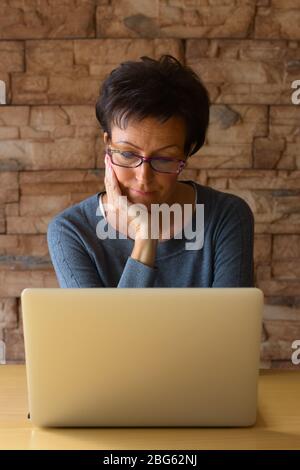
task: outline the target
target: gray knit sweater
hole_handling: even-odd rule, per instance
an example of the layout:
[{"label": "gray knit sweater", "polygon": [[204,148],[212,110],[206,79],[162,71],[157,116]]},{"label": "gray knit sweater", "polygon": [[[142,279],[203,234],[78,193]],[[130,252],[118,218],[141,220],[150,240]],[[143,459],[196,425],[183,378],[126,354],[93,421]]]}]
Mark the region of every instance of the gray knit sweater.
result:
[{"label": "gray knit sweater", "polygon": [[[158,243],[154,268],[148,266],[130,257],[135,242],[129,238],[118,238],[118,233],[111,228],[117,237],[113,239],[100,239],[97,235],[96,228],[103,215],[99,209],[100,192],[66,209],[54,217],[49,223],[47,237],[49,251],[60,287],[68,288],[79,287],[254,287],[253,260],[254,218],[249,205],[240,197],[189,181],[181,181],[187,184],[192,184],[196,190],[197,204],[204,204],[204,243],[201,249],[187,250],[185,244],[188,240],[184,236],[180,239],[172,238],[166,241]],[[196,227],[193,215],[192,228]]]}]

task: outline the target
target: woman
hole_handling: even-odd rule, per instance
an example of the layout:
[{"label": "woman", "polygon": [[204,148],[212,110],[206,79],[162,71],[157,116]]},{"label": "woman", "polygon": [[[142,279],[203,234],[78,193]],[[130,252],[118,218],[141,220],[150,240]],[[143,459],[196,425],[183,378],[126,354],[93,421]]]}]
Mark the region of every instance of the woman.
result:
[{"label": "woman", "polygon": [[[105,192],[100,192],[61,212],[50,222],[47,235],[49,250],[58,280],[61,287],[252,287],[254,281],[253,260],[254,219],[250,208],[246,202],[238,196],[222,192],[191,181],[179,181],[179,176],[189,157],[203,146],[209,119],[209,98],[206,90],[198,76],[188,67],[182,65],[171,55],[163,55],[159,61],[143,56],[141,61],[128,61],[113,70],[103,84],[96,106],[96,115],[104,133],[105,155]],[[194,249],[187,249],[185,228],[197,226],[197,207],[204,207],[203,245]],[[155,224],[151,216],[154,212],[154,204],[182,209],[179,219],[171,216],[166,232],[160,213],[153,236],[152,228]],[[190,217],[184,218],[185,207],[191,208]],[[139,214],[132,209],[141,208]],[[105,239],[103,227],[107,229]]]}]

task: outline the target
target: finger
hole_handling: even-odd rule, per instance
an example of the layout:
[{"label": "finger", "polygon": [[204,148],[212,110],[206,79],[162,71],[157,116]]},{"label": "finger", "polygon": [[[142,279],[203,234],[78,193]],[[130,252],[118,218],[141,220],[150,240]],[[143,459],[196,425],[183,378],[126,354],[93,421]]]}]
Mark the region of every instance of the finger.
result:
[{"label": "finger", "polygon": [[114,209],[114,210],[118,210],[120,206],[120,201],[122,201],[123,200],[118,197],[122,195],[117,178],[110,160],[108,156],[106,154],[105,182],[107,194],[107,203],[112,205]]},{"label": "finger", "polygon": [[107,154],[105,154],[105,160],[104,158],[105,168],[105,175],[107,175],[108,174],[109,164],[110,163],[109,158]]},{"label": "finger", "polygon": [[114,192],[112,187],[111,180],[108,174],[107,174],[105,178],[105,182],[107,197],[107,204],[112,205],[115,207],[115,192]]},{"label": "finger", "polygon": [[105,155],[105,161],[106,169],[110,163],[110,159],[107,153]]},{"label": "finger", "polygon": [[111,186],[112,190],[115,194],[115,197],[121,196],[122,194],[119,185],[116,175],[114,171],[113,165],[110,163],[109,162],[108,169],[108,174],[109,182]]},{"label": "finger", "polygon": [[105,160],[105,177],[106,181],[109,186],[112,186],[113,177],[112,174],[112,167],[111,163],[107,154],[106,153]]},{"label": "finger", "polygon": [[107,204],[113,204],[114,194],[112,190],[111,180],[109,166],[109,158],[107,154],[105,154],[105,160],[104,158],[105,166],[105,171],[104,182],[107,195]]}]

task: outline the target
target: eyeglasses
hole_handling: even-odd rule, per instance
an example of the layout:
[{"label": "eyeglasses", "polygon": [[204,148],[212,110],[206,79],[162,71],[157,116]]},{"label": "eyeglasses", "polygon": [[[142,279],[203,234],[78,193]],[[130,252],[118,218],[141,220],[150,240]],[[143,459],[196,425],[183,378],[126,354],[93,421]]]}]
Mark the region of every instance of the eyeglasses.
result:
[{"label": "eyeglasses", "polygon": [[113,164],[119,166],[129,168],[135,168],[141,165],[144,161],[148,162],[153,170],[162,173],[180,174],[186,163],[184,160],[180,160],[172,158],[162,157],[144,157],[137,155],[132,152],[128,151],[123,151],[115,149],[111,149],[108,145],[107,152]]}]

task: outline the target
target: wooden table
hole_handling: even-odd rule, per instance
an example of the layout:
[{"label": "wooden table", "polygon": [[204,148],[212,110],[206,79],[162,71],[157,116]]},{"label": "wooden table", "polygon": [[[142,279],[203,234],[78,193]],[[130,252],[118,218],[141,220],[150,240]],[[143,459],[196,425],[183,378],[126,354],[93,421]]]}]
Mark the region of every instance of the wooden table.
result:
[{"label": "wooden table", "polygon": [[104,449],[108,450],[127,449],[180,449],[184,450],[217,449],[300,449],[300,370],[260,370],[258,396],[258,418],[255,426],[248,428],[71,428],[50,428],[46,429],[34,427],[27,418],[28,407],[26,383],[26,371],[24,365],[0,365],[0,449]]}]

